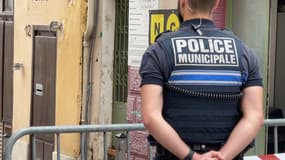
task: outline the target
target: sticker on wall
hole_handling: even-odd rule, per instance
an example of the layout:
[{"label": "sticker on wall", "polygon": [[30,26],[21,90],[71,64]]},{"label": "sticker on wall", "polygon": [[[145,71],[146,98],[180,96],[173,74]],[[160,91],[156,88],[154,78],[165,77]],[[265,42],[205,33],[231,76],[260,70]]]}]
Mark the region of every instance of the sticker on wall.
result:
[{"label": "sticker on wall", "polygon": [[161,33],[165,31],[176,31],[180,26],[180,22],[177,14],[177,10],[150,10],[149,35],[149,44],[150,44],[154,43],[157,36]]}]

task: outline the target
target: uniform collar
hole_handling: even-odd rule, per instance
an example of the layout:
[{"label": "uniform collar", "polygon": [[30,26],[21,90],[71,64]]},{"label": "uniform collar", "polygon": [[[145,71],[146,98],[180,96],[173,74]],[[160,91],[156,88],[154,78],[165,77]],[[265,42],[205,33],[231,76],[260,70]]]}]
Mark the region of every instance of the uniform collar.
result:
[{"label": "uniform collar", "polygon": [[206,27],[204,26],[211,27],[215,27],[215,25],[213,21],[208,19],[189,19],[191,20],[187,20],[183,22],[182,21],[181,27],[188,27],[194,24],[195,25],[199,25],[201,22],[201,27]]}]

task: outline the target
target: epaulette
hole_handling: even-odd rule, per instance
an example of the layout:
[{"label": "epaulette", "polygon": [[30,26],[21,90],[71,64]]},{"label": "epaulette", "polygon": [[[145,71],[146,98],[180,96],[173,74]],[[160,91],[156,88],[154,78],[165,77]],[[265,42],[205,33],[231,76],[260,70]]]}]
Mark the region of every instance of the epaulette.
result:
[{"label": "epaulette", "polygon": [[171,30],[167,30],[165,31],[160,33],[156,36],[155,41],[155,42],[164,34],[172,32]]}]

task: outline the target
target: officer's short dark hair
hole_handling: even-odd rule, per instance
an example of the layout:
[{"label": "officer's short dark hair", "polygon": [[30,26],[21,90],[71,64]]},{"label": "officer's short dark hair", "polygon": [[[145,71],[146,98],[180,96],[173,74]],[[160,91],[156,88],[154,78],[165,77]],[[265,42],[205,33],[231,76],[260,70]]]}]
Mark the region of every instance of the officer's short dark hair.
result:
[{"label": "officer's short dark hair", "polygon": [[218,0],[188,0],[189,6],[195,13],[197,11],[206,13],[207,12],[211,12],[215,6],[215,5],[217,1]]}]

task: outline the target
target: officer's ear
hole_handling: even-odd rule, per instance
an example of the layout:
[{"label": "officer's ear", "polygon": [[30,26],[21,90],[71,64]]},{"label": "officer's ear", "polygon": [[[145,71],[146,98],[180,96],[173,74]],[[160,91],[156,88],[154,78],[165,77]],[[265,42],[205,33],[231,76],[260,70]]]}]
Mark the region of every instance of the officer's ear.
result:
[{"label": "officer's ear", "polygon": [[184,8],[188,6],[185,5],[187,5],[189,4],[185,1],[187,0],[180,0],[180,8],[184,10],[186,9]]},{"label": "officer's ear", "polygon": [[186,4],[185,0],[180,0],[180,5],[182,6],[179,6],[184,8]]}]

